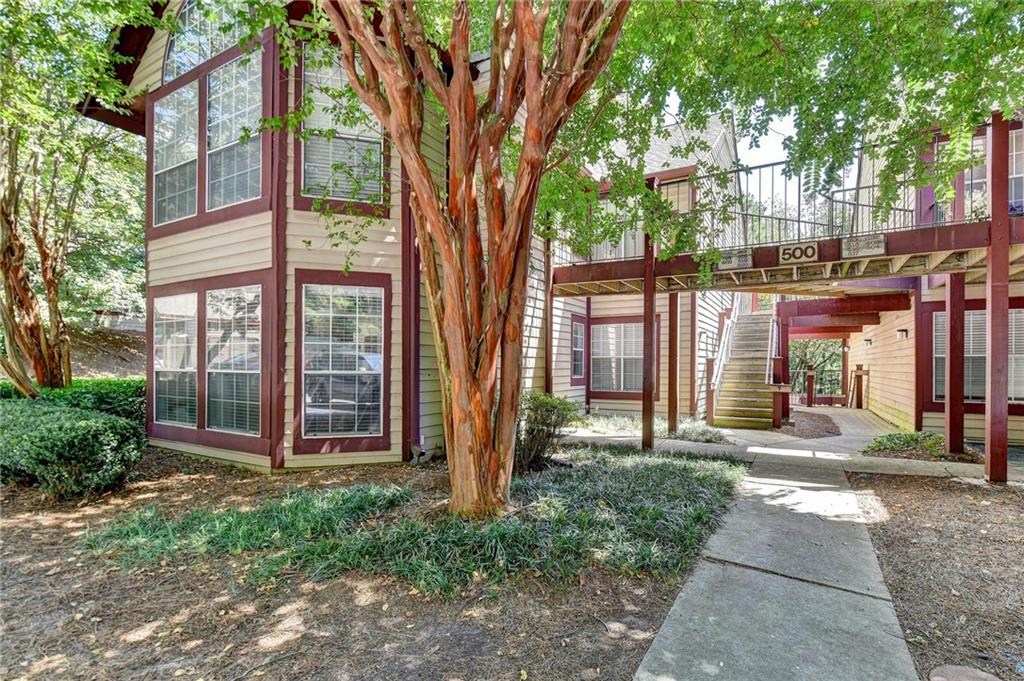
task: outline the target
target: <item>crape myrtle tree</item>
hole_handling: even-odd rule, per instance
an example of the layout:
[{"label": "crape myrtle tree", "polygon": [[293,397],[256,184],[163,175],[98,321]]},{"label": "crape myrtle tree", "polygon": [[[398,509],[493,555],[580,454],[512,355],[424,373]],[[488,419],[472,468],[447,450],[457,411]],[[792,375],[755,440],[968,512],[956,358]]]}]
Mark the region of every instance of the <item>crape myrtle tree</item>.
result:
[{"label": "crape myrtle tree", "polygon": [[[830,2],[562,0],[321,0],[299,18],[281,2],[247,3],[237,18],[255,33],[270,24],[276,27],[287,66],[295,63],[300,44],[339,63],[348,84],[325,91],[347,117],[362,109],[381,128],[400,159],[409,188],[441,375],[444,430],[451,478],[451,510],[468,516],[501,513],[507,509],[522,373],[522,341],[531,241],[536,235],[554,238],[579,252],[640,225],[667,255],[709,243],[702,219],[674,215],[643,180],[643,154],[663,138],[666,121],[700,131],[712,115],[733,111],[738,135],[762,135],[775,116],[794,116],[796,133],[786,141],[791,173],[803,173],[811,186],[831,187],[863,146],[883,160],[881,203],[895,200],[899,183],[943,184],[970,161],[969,136],[996,108],[1008,114],[1021,108],[1024,78],[1020,5],[1002,2],[834,1]],[[440,115],[447,125],[447,176],[439,178],[424,146],[427,113]],[[939,164],[925,164],[921,153],[937,126],[950,136],[949,151]],[[311,108],[306,98],[296,112],[268,123],[294,129]],[[615,211],[595,211],[598,198],[608,186]],[[700,149],[697,135],[679,154]]]},{"label": "crape myrtle tree", "polygon": [[[90,98],[113,110],[126,105],[134,95],[114,76],[115,57],[108,38],[115,26],[156,23],[149,1],[131,0],[123,2],[54,0],[46,2],[19,0],[5,2],[0,25],[0,206],[0,320],[3,332],[0,348],[0,368],[21,394],[36,395],[38,386],[57,387],[71,383],[70,346],[65,307],[76,317],[92,306],[136,306],[140,297],[143,176],[142,146],[134,136],[81,117],[76,110]],[[67,279],[69,265],[80,268]]]}]

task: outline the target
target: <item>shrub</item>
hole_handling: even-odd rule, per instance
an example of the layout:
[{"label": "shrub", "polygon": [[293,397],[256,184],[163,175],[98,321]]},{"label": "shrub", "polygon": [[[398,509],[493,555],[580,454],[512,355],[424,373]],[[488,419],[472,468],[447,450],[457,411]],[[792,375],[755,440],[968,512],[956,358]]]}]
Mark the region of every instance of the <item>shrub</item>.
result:
[{"label": "shrub", "polygon": [[945,456],[943,436],[936,433],[920,432],[912,432],[908,433],[892,433],[876,437],[862,451],[869,453],[915,452],[925,453],[935,457],[941,457]]},{"label": "shrub", "polygon": [[4,484],[17,483],[34,485],[50,496],[61,500],[93,495],[119,486],[144,453],[145,439],[142,429],[130,420],[101,412],[57,405],[43,400],[0,400],[0,481]]},{"label": "shrub", "polygon": [[542,470],[548,466],[550,459],[550,452],[561,429],[577,420],[579,416],[577,405],[568,399],[539,392],[529,392],[522,397],[520,408],[520,420],[515,451],[514,473],[519,474],[532,470]]},{"label": "shrub", "polygon": [[[42,388],[40,394],[41,399],[47,402],[59,405],[84,409],[92,409],[129,419],[141,426],[145,424],[146,404],[146,383],[144,377],[129,377],[125,378],[85,378],[75,379],[70,387],[58,388]],[[9,382],[0,382],[0,399],[11,399],[21,397]]]}]

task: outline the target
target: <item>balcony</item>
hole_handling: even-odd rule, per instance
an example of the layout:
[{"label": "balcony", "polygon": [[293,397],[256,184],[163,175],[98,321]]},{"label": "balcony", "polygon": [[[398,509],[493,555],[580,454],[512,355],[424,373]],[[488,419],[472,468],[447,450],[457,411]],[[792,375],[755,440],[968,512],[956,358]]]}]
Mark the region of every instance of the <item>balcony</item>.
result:
[{"label": "balcony", "polygon": [[[934,188],[915,189],[908,184],[898,188],[894,196],[883,197],[869,160],[863,159],[855,175],[840,187],[822,188],[800,176],[788,175],[783,162],[740,168],[712,175],[692,177],[658,187],[675,211],[699,222],[703,231],[702,252],[716,247],[722,259],[701,276],[701,254],[679,255],[655,261],[655,283],[660,291],[691,290],[710,284],[712,288],[795,295],[837,295],[854,280],[896,279],[966,270],[969,282],[983,275],[991,221],[985,164],[963,171],[954,184],[949,204],[938,201]],[[596,246],[588,256],[569,254],[566,248],[556,251],[553,285],[556,295],[592,295],[639,292],[644,272],[644,231],[627,226],[620,241]],[[1008,134],[1008,195],[1006,202],[1011,228],[1011,279],[1024,277],[1024,134],[1019,125]]]}]

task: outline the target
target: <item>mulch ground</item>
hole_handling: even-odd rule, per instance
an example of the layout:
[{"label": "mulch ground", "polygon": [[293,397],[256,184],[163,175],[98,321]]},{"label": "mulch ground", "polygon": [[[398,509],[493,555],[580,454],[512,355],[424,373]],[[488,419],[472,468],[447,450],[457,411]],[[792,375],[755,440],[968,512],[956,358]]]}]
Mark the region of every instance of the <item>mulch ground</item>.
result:
[{"label": "mulch ground", "polygon": [[864,456],[907,459],[931,461],[984,464],[983,453],[974,448],[967,446],[964,453],[944,453],[940,457],[925,450],[916,448],[876,451],[867,451],[861,452]]},{"label": "mulch ground", "polygon": [[790,412],[792,424],[786,424],[776,432],[804,439],[814,439],[841,435],[840,429],[830,417],[824,414],[794,410]]},{"label": "mulch ground", "polygon": [[240,506],[299,487],[316,488],[363,482],[408,484],[437,502],[445,496],[447,473],[442,465],[358,467],[270,476],[152,449],[124,490],[86,505],[55,504],[24,488],[0,491],[0,678],[69,679],[276,679],[413,680],[630,679],[673,601],[678,585],[645,579],[621,580],[600,572],[587,573],[571,585],[526,578],[495,591],[479,590],[449,599],[425,597],[398,580],[356,574],[320,583],[298,573],[288,585],[260,591],[240,583],[236,559],[214,559],[165,563],[124,570],[81,551],[77,545],[85,529],[109,522],[131,510],[154,503],[173,513],[193,508]]},{"label": "mulch ground", "polygon": [[1006,681],[1024,679],[1024,493],[1018,488],[973,484],[952,479],[857,474],[851,477],[851,485],[857,490],[873,544],[917,669],[924,679],[930,670],[942,664],[965,665],[985,670]]}]

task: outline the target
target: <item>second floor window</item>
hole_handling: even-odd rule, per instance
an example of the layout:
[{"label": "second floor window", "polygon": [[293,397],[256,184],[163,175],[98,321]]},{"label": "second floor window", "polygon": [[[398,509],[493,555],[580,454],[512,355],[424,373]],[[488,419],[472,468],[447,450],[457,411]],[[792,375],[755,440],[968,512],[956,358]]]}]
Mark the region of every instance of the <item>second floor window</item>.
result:
[{"label": "second floor window", "polygon": [[196,214],[197,194],[198,128],[198,82],[192,82],[162,98],[154,104],[153,152],[154,224],[163,224]]},{"label": "second floor window", "polygon": [[303,145],[302,194],[306,196],[364,203],[381,203],[384,186],[384,144],[380,125],[367,109],[353,99],[354,95],[348,87],[341,67],[335,60],[307,49],[303,70],[303,88],[315,108],[303,124],[307,135]]},{"label": "second floor window", "polygon": [[261,145],[258,130],[262,109],[261,66],[259,59],[242,57],[211,72],[208,80],[207,131],[207,209],[212,210],[260,196]]}]

